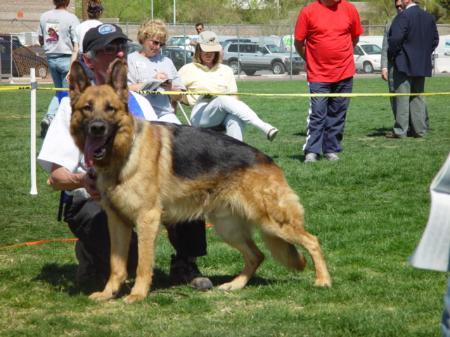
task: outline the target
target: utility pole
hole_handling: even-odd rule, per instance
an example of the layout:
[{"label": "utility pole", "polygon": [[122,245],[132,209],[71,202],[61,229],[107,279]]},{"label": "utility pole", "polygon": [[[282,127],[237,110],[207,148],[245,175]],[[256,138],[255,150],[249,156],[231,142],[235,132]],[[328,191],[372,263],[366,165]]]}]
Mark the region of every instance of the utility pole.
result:
[{"label": "utility pole", "polygon": [[176,0],[173,0],[173,25],[176,25]]},{"label": "utility pole", "polygon": [[82,13],[82,19],[83,21],[88,19],[87,11],[89,0],[82,0],[82,9],[81,7]]},{"label": "utility pole", "polygon": [[151,0],[151,18],[153,21],[154,17],[154,5],[153,0]]}]

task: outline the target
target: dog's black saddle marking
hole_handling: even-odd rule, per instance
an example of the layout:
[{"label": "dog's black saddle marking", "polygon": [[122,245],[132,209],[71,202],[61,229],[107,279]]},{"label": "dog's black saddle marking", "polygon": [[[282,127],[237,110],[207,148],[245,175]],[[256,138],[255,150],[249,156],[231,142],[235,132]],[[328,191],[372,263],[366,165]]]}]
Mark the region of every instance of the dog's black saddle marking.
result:
[{"label": "dog's black saddle marking", "polygon": [[164,124],[172,129],[173,136],[172,145],[172,168],[175,175],[186,178],[194,179],[200,176],[216,175],[221,174],[225,175],[232,174],[237,170],[249,167],[258,164],[268,164],[274,162],[271,158],[258,150],[244,143],[222,134],[211,130],[193,127],[169,124]]}]

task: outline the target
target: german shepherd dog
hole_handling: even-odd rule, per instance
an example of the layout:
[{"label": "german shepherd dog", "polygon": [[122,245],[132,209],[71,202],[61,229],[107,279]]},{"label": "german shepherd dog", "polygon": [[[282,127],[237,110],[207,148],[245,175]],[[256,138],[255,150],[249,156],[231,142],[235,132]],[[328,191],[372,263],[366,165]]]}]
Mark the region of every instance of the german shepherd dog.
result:
[{"label": "german shepherd dog", "polygon": [[315,265],[316,273],[315,285],[321,287],[331,287],[331,281],[318,239],[304,229],[304,212],[297,196],[287,183],[282,171],[271,158],[254,148],[227,136],[210,130],[158,122],[151,122],[135,119],[128,110],[127,65],[118,59],[110,66],[110,74],[107,85],[91,86],[79,62],[74,62],[70,74],[70,95],[72,110],[70,130],[76,144],[84,153],[86,164],[94,166],[97,176],[96,186],[101,193],[101,204],[107,213],[111,244],[111,274],[103,291],[91,294],[90,298],[97,300],[107,300],[116,296],[122,283],[127,279],[126,264],[132,227],[136,226],[138,237],[138,263],[135,282],[130,294],[123,299],[128,303],[144,299],[148,294],[151,284],[155,254],[155,244],[160,225],[195,219],[205,218],[212,223],[219,236],[242,254],[244,261],[244,270],[231,281],[218,286],[224,290],[236,290],[244,287],[265,258],[252,239],[252,227],[259,227],[263,239],[275,259],[290,269],[300,271],[307,265],[304,257],[294,245],[301,245],[309,252]]}]

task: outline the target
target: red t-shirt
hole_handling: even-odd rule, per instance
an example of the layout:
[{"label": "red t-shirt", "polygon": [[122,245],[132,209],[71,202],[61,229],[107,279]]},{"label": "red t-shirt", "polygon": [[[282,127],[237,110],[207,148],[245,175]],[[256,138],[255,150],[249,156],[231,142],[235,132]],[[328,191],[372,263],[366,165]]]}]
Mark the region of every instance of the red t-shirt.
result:
[{"label": "red t-shirt", "polygon": [[355,74],[355,67],[353,55],[353,48],[352,39],[361,35],[364,31],[360,21],[359,15],[355,7],[346,1],[342,0],[331,7],[327,7],[319,1],[310,4],[302,9],[298,17],[295,29],[295,39],[301,41],[305,40],[307,72],[308,81],[313,82],[336,82],[350,77]]}]

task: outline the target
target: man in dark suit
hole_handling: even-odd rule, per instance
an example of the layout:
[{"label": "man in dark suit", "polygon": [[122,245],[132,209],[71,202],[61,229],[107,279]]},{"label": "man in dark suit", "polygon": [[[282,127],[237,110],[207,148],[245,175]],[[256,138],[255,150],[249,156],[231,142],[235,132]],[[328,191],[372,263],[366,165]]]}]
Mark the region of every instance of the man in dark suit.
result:
[{"label": "man in dark suit", "polygon": [[[389,46],[388,56],[394,65],[394,88],[396,93],[424,93],[425,77],[431,77],[432,71],[432,54],[439,41],[439,36],[434,18],[428,13],[423,10],[412,0],[401,0],[405,10],[397,15],[392,23],[389,33],[388,42]],[[417,137],[423,137],[427,131],[426,108],[424,96],[397,96],[396,101],[396,107],[395,124],[392,132],[385,135],[390,138],[402,138],[411,135]]]}]

